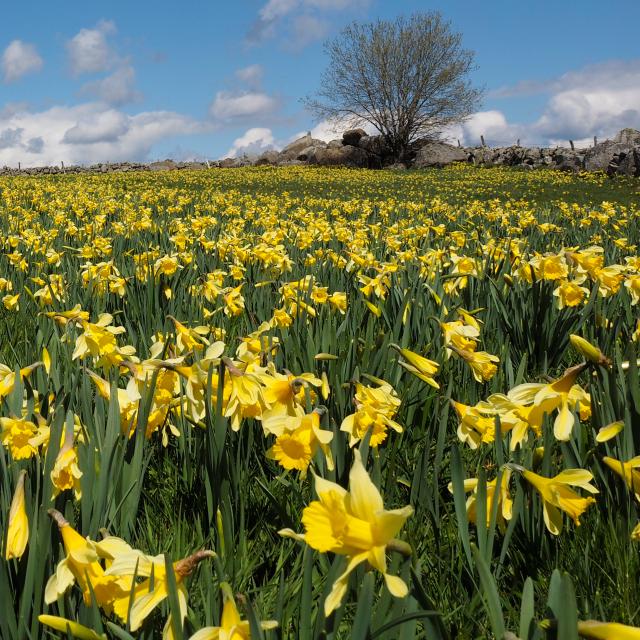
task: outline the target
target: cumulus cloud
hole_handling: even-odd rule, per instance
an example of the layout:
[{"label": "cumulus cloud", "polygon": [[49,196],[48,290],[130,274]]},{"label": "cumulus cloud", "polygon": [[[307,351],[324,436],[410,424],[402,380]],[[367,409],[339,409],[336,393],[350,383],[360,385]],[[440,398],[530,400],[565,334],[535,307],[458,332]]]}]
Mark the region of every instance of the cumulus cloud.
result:
[{"label": "cumulus cloud", "polygon": [[555,92],[550,98],[542,115],[533,127],[539,136],[552,140],[561,140],[590,138],[595,135],[601,138],[610,136],[623,127],[640,128],[640,60],[633,61],[614,61],[587,67],[581,70],[565,74],[558,83],[554,84]]},{"label": "cumulus cloud", "polygon": [[129,115],[100,103],[84,103],[73,107],[59,106],[37,112],[22,110],[0,118],[0,165],[16,166],[20,162],[25,166],[37,166],[58,164],[63,161],[67,164],[86,164],[109,161],[147,160],[154,144],[173,136],[204,133],[209,127],[181,114],[165,111],[152,111]]},{"label": "cumulus cloud", "polygon": [[117,106],[138,101],[143,97],[135,88],[135,69],[129,64],[125,64],[111,74],[101,79],[88,83],[82,87],[80,93],[84,95],[89,95],[112,105]]},{"label": "cumulus cloud", "polygon": [[262,92],[250,91],[238,93],[223,91],[218,91],[210,107],[210,114],[217,120],[225,122],[234,121],[267,116],[273,113],[279,105],[279,99]]},{"label": "cumulus cloud", "polygon": [[262,128],[258,127],[248,129],[243,135],[235,139],[231,147],[227,152],[226,157],[234,158],[246,155],[251,156],[258,155],[266,150],[280,148],[280,144],[276,143],[273,133],[270,128]]},{"label": "cumulus cloud", "polygon": [[466,145],[479,145],[480,135],[484,135],[487,144],[496,145],[512,144],[519,138],[522,144],[550,146],[567,146],[572,139],[578,147],[590,145],[595,135],[600,139],[610,138],[621,129],[627,127],[640,128],[640,60],[610,61],[570,71],[554,79],[543,82],[533,82],[523,81],[512,87],[504,87],[489,95],[506,98],[536,93],[549,93],[548,98],[540,116],[531,122],[509,122],[502,111],[490,110],[473,114],[465,123],[451,128],[445,132],[444,137],[455,142],[456,138]]},{"label": "cumulus cloud", "polygon": [[108,37],[116,32],[115,22],[102,20],[92,29],[83,28],[72,38],[66,44],[71,70],[74,75],[103,72],[111,69],[118,58],[108,42]]},{"label": "cumulus cloud", "polygon": [[235,74],[240,81],[253,88],[259,87],[263,78],[264,72],[262,65],[258,64],[253,64],[237,70]]},{"label": "cumulus cloud", "polygon": [[34,45],[20,40],[13,40],[5,49],[2,56],[1,64],[4,81],[10,83],[15,81],[27,74],[39,71],[43,65],[43,61]]},{"label": "cumulus cloud", "polygon": [[[328,31],[329,23],[308,12],[320,13],[330,11],[341,11],[364,7],[369,4],[371,0],[269,0],[259,9],[258,17],[252,26],[246,38],[247,43],[254,45],[277,35],[279,23],[289,21],[285,42],[288,48],[294,48],[309,44],[325,36]],[[305,26],[309,29],[308,37],[301,39],[302,30]],[[300,12],[304,15],[294,15]]]}]

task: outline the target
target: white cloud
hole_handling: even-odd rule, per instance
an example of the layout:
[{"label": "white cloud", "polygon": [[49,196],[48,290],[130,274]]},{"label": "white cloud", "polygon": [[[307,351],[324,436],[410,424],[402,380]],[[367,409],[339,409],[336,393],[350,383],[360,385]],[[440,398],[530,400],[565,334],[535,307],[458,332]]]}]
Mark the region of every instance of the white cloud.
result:
[{"label": "white cloud", "polygon": [[34,45],[20,40],[13,40],[3,52],[1,63],[4,81],[8,83],[16,81],[24,75],[38,71],[42,68],[43,61]]},{"label": "white cloud", "polygon": [[235,93],[224,91],[218,91],[210,107],[210,114],[216,119],[222,121],[240,120],[250,118],[263,117],[273,113],[279,105],[279,100],[262,92],[250,92]]},{"label": "white cloud", "polygon": [[258,155],[266,150],[280,148],[281,144],[277,144],[272,132],[270,128],[250,128],[241,136],[235,139],[231,147],[227,152],[226,157],[234,158],[244,155]]},{"label": "white cloud", "polygon": [[235,72],[236,77],[242,82],[253,88],[257,87],[260,85],[264,72],[262,65],[258,64],[253,64],[246,67],[239,69]]},{"label": "white cloud", "polygon": [[293,18],[291,24],[291,32],[286,42],[286,48],[296,51],[302,50],[302,49],[316,41],[324,39],[330,31],[330,25],[328,21],[309,14],[303,14]]},{"label": "white cloud", "polygon": [[121,112],[110,109],[103,111],[91,111],[85,114],[81,114],[76,124],[65,132],[61,142],[69,144],[92,144],[100,142],[115,142],[128,132],[131,124],[128,116]]},{"label": "white cloud", "polygon": [[621,128],[630,127],[640,129],[640,60],[625,61],[610,61],[570,71],[555,79],[543,82],[524,81],[512,87],[504,87],[491,95],[501,97],[521,96],[533,93],[549,93],[549,97],[539,117],[531,122],[509,123],[502,111],[494,110],[475,113],[465,122],[447,130],[443,137],[454,142],[458,139],[465,145],[480,145],[480,135],[484,135],[486,143],[493,146],[513,144],[519,138],[522,144],[546,146],[568,146],[570,139],[579,147],[591,144],[595,135],[601,140],[613,137]]},{"label": "white cloud", "polygon": [[[276,35],[278,31],[278,25],[282,22],[289,22],[289,28],[283,38],[284,47],[296,49],[313,42],[325,36],[328,32],[329,23],[309,13],[314,12],[341,11],[365,7],[370,4],[370,0],[269,0],[259,10],[258,17],[252,26],[246,38],[248,44],[257,44]],[[303,30],[305,26],[309,28],[308,37],[303,38]],[[303,15],[295,16],[296,12],[303,12]]]},{"label": "white cloud", "polygon": [[135,81],[135,71],[130,64],[125,64],[106,77],[86,84],[80,91],[81,94],[93,96],[105,102],[116,106],[139,101],[142,96],[134,87]]},{"label": "white cloud", "polygon": [[116,32],[114,21],[103,21],[98,23],[94,29],[83,28],[72,38],[66,43],[67,51],[72,72],[75,75],[102,72],[112,68],[117,58],[107,40],[108,36]]},{"label": "white cloud", "polygon": [[270,0],[260,9],[259,13],[260,19],[266,22],[276,20],[285,16],[298,7],[300,0]]},{"label": "white cloud", "polygon": [[60,164],[61,160],[68,164],[87,164],[110,161],[138,161],[148,159],[154,144],[173,136],[195,134],[205,132],[210,127],[178,113],[163,111],[144,112],[134,115],[129,115],[100,103],[84,103],[73,107],[59,106],[38,112],[22,110],[0,118],[0,165],[16,166],[20,161],[24,167]]}]

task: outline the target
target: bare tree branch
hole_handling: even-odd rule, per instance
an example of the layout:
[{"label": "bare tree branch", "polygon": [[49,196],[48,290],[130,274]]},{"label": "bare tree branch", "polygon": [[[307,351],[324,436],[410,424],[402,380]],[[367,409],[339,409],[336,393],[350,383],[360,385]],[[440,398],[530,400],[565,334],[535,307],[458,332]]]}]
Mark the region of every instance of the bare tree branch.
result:
[{"label": "bare tree branch", "polygon": [[380,21],[365,24],[351,23],[336,38],[324,44],[330,63],[321,78],[321,88],[304,102],[319,119],[341,120],[352,124],[368,122],[379,131],[391,151],[402,159],[417,138],[437,138],[445,127],[464,120],[478,107],[482,91],[472,86],[469,76],[474,67],[474,53],[462,47],[462,35],[451,31],[450,23],[435,12],[414,14],[408,18],[400,17],[393,21]]}]

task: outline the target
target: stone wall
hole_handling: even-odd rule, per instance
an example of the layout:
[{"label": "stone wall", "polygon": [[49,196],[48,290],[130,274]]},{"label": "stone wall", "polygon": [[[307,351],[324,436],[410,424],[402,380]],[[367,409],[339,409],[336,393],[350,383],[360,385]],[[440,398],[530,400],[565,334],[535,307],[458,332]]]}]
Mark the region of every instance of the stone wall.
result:
[{"label": "stone wall", "polygon": [[56,166],[20,169],[4,167],[0,169],[0,175],[42,175],[76,173],[104,173],[140,171],[195,170],[212,167],[223,168],[270,165],[275,166],[307,165],[397,169],[443,167],[453,163],[469,163],[482,166],[511,166],[529,170],[544,167],[576,172],[583,171],[602,171],[610,175],[622,175],[640,177],[640,131],[625,128],[611,140],[607,140],[586,149],[524,147],[516,146],[494,148],[485,146],[469,148],[457,147],[440,141],[419,140],[414,143],[403,164],[396,160],[381,136],[369,136],[362,128],[345,131],[342,138],[326,142],[312,138],[311,133],[294,141],[280,151],[270,150],[258,156],[226,159],[212,162],[176,162],[169,160],[143,164],[126,162],[83,166]]}]

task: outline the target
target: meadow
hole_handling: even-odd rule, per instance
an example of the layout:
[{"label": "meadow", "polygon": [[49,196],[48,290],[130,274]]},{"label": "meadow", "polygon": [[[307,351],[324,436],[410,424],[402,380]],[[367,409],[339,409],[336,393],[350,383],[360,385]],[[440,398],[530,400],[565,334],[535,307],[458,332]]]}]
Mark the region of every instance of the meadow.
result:
[{"label": "meadow", "polygon": [[640,491],[640,184],[602,175],[455,166],[443,170],[398,172],[290,167],[0,179],[0,532],[0,637],[4,639],[77,638],[309,639],[640,638]]}]

